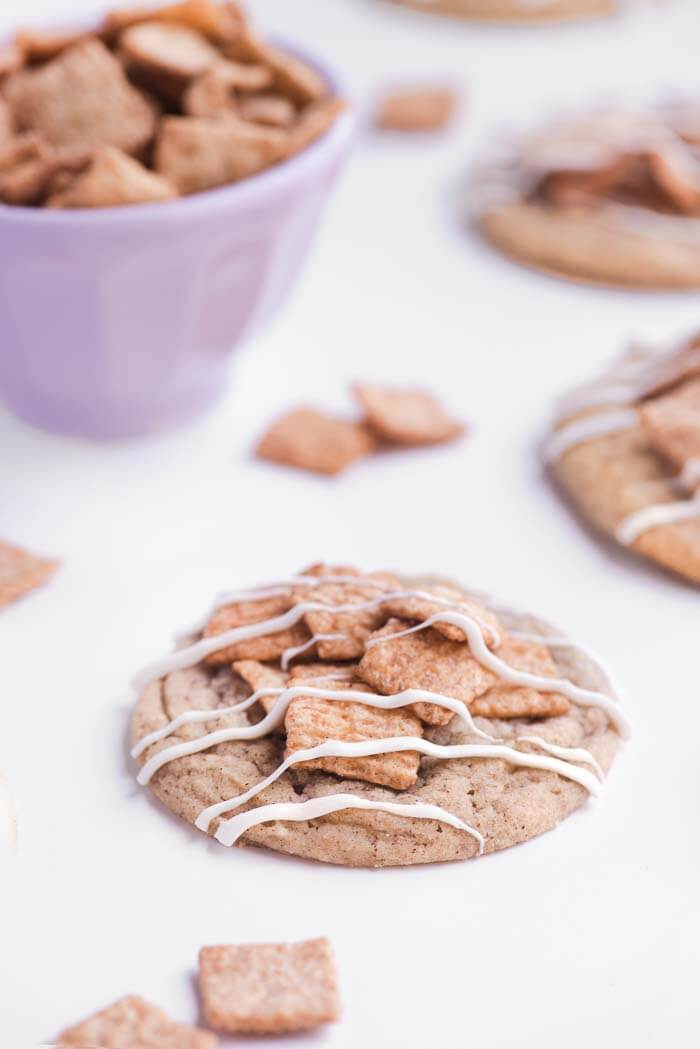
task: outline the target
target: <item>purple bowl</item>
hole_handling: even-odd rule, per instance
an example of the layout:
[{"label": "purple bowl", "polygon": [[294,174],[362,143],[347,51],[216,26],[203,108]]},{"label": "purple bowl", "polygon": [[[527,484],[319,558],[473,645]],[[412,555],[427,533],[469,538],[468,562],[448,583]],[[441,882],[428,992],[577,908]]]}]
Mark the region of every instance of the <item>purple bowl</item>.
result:
[{"label": "purple bowl", "polygon": [[[299,275],[335,178],[348,152],[355,122],[347,111],[321,139],[289,161],[235,185],[168,203],[86,211],[56,212],[0,205],[0,397],[12,412],[29,423],[54,432],[97,439],[125,438],[178,426],[205,411],[225,389],[232,352],[276,312]],[[325,76],[333,93],[343,93],[334,76],[312,57],[300,54]]]}]

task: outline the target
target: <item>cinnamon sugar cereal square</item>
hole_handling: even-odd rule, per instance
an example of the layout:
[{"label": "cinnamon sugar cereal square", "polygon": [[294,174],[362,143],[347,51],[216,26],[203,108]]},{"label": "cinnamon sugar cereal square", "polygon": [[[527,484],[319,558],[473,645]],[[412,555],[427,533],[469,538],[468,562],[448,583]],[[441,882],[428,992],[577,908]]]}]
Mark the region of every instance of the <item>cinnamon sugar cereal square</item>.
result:
[{"label": "cinnamon sugar cereal square", "polygon": [[[211,664],[219,665],[238,660],[258,660],[262,661],[278,659],[286,649],[300,646],[310,640],[310,634],[305,624],[301,621],[292,627],[239,641],[210,655],[206,661]],[[239,627],[252,625],[281,616],[292,608],[290,597],[284,596],[269,598],[254,601],[247,601],[226,605],[216,610],[202,633],[206,639]]]},{"label": "cinnamon sugar cereal square", "polygon": [[[489,689],[470,703],[470,711],[475,716],[504,719],[520,717],[553,717],[562,715],[568,712],[570,704],[566,696],[555,692],[541,692],[529,686],[509,685],[505,680],[499,680],[498,684]],[[542,645],[508,637],[498,649],[497,656],[514,669],[541,677],[557,677],[557,669],[550,651]]]},{"label": "cinnamon sugar cereal square", "polygon": [[0,540],[0,607],[4,606],[46,583],[58,567],[58,562],[38,557],[3,540]]},{"label": "cinnamon sugar cereal square", "polygon": [[[358,703],[322,699],[317,697],[301,697],[293,700],[288,709],[285,720],[285,729],[287,736],[286,757],[299,750],[307,749],[328,741],[356,742],[405,736],[421,737],[423,733],[420,720],[407,709],[385,710]],[[421,755],[414,751],[400,751],[363,757],[323,757],[304,762],[301,767],[312,770],[321,770],[340,776],[358,779],[399,790],[407,789],[416,782]],[[320,677],[307,677],[305,683],[321,688],[336,690],[366,691],[366,685],[352,684]]]},{"label": "cinnamon sugar cereal square", "polygon": [[293,125],[297,117],[297,110],[293,102],[281,95],[269,94],[252,94],[248,96],[240,98],[238,102],[238,112],[242,119],[272,127],[289,128]]},{"label": "cinnamon sugar cereal square", "polygon": [[296,123],[290,129],[290,155],[297,153],[305,149],[324,135],[347,108],[347,104],[344,100],[336,98],[323,98],[309,105],[302,111]]},{"label": "cinnamon sugar cereal square", "polygon": [[199,963],[200,967],[199,980],[205,1021],[214,1028],[228,1033],[253,1034],[281,1034],[310,1029],[340,1019],[340,1006],[335,963],[331,946],[326,937],[293,944],[261,944],[209,947],[201,949]]},{"label": "cinnamon sugar cereal square", "polygon": [[120,54],[129,68],[144,67],[149,71],[187,80],[201,75],[221,61],[221,54],[203,35],[194,30],[181,25],[153,21],[135,25],[126,30],[120,37]]},{"label": "cinnamon sugar cereal square", "polygon": [[148,101],[131,85],[118,61],[98,39],[92,38],[79,43],[38,69],[23,70],[9,78],[4,87],[4,93],[20,127],[30,127],[41,134],[54,146],[82,146],[114,145],[129,153],[137,153],[151,140],[155,130],[155,113]]},{"label": "cinnamon sugar cereal square", "polygon": [[[267,665],[255,660],[240,660],[233,663],[233,670],[240,675],[251,688],[253,692],[267,688],[285,688],[289,682],[290,675],[273,666]],[[275,695],[263,696],[259,701],[266,714],[271,711],[279,697]]]},{"label": "cinnamon sugar cereal square", "polygon": [[[243,119],[247,119],[243,109],[245,99],[237,100],[237,92],[260,91],[270,85],[272,77],[269,70],[262,66],[244,64],[221,60],[200,76],[196,77],[189,86],[183,98],[183,108],[186,114],[194,117],[211,118],[240,115]],[[295,111],[292,105],[293,116]]]},{"label": "cinnamon sugar cereal square", "polygon": [[383,129],[407,132],[433,132],[441,130],[448,124],[456,109],[458,97],[454,89],[417,86],[394,91],[388,94],[381,100],[376,113],[376,124]]},{"label": "cinnamon sugar cereal square", "polygon": [[33,28],[20,29],[15,36],[15,45],[30,64],[39,64],[51,60],[81,41],[87,36],[84,32],[70,32],[48,31],[32,27]]},{"label": "cinnamon sugar cereal square", "polygon": [[641,406],[640,413],[642,424],[652,444],[657,449],[677,466],[681,467],[690,459],[700,458],[700,379],[694,379],[673,390],[665,395],[649,401]]},{"label": "cinnamon sugar cereal square", "polygon": [[184,194],[196,193],[234,182],[253,175],[281,161],[288,153],[288,139],[286,134],[275,128],[268,128],[233,118],[223,120],[172,116],[162,120],[155,153],[155,168]]},{"label": "cinnamon sugar cereal square", "polygon": [[358,423],[334,417],[313,409],[302,408],[289,413],[273,424],[258,446],[257,454],[260,458],[326,475],[337,475],[358,459],[370,454],[376,447],[376,441],[367,429]]},{"label": "cinnamon sugar cereal square", "polygon": [[266,66],[272,71],[274,87],[282,94],[298,104],[305,105],[325,97],[328,93],[327,86],[321,74],[300,59],[266,42],[248,27],[245,27],[232,46],[230,57]]},{"label": "cinnamon sugar cereal square", "polygon": [[[446,639],[429,628],[406,636],[370,645],[357,668],[357,675],[382,694],[392,695],[410,688],[420,688],[459,700],[468,705],[489,688],[498,682],[498,677],[478,662],[471,653],[468,645]],[[453,712],[430,702],[417,702],[410,707],[425,723],[438,725],[445,724],[453,717]],[[372,639],[388,639],[405,628],[406,624],[398,620],[390,620],[384,628],[372,635]]]},{"label": "cinnamon sugar cereal square", "polygon": [[170,1020],[165,1013],[136,996],[128,996],[60,1035],[57,1044],[59,1049],[104,1049],[180,1049],[211,1049],[218,1044],[218,1038],[210,1032],[186,1026]]},{"label": "cinnamon sugar cereal square", "polygon": [[400,444],[415,445],[441,443],[456,439],[464,433],[464,425],[448,416],[433,395],[425,391],[387,388],[358,384],[354,388],[354,393],[365,414],[367,424],[383,439]]},{"label": "cinnamon sugar cereal square", "polygon": [[30,132],[14,137],[0,149],[0,201],[9,204],[27,206],[37,204],[43,197],[54,169],[54,159],[52,151],[42,137],[34,133]]},{"label": "cinnamon sugar cereal square", "polygon": [[[303,595],[301,600],[328,605],[329,610],[306,612],[304,618],[312,635],[325,635],[328,639],[316,641],[318,654],[322,659],[349,660],[363,656],[367,638],[387,620],[388,614],[383,603],[383,596],[399,589],[396,578],[386,573],[375,573],[368,576],[358,576],[357,583],[323,583],[316,587],[307,595]],[[338,606],[359,606],[357,611],[334,611]]]},{"label": "cinnamon sugar cereal square", "polygon": [[133,158],[116,148],[106,146],[95,149],[84,170],[68,180],[65,185],[50,194],[46,202],[48,207],[58,209],[81,208],[96,208],[166,201],[177,197],[175,189],[163,178],[150,171]]},{"label": "cinnamon sugar cereal square", "polygon": [[237,5],[230,0],[225,5],[211,0],[183,0],[183,2],[175,3],[158,8],[143,6],[112,10],[106,15],[102,27],[107,36],[113,36],[132,26],[142,23],[154,21],[182,25],[197,31],[215,42],[230,42],[238,35],[243,23],[243,16]]},{"label": "cinnamon sugar cereal square", "polygon": [[[506,634],[493,613],[466,596],[462,591],[444,584],[432,584],[420,590],[424,596],[409,596],[390,599],[385,605],[386,611],[392,616],[422,622],[436,614],[450,611],[465,615],[475,620],[481,628],[485,643],[491,648],[496,648]],[[466,641],[467,637],[462,628],[452,623],[436,622],[432,628],[450,640],[459,641]]]}]

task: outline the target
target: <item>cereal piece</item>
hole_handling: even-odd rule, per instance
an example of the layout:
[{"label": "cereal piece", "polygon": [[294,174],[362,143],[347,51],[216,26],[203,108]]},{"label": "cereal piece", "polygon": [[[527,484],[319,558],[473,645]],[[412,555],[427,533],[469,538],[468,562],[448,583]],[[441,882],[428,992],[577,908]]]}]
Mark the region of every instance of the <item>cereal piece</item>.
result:
[{"label": "cereal piece", "polygon": [[53,160],[51,151],[41,136],[33,133],[26,133],[11,140],[0,152],[0,200],[7,204],[28,206],[36,204],[43,197],[53,170]]},{"label": "cereal piece", "polygon": [[94,1049],[98,1046],[113,1049],[211,1049],[218,1044],[218,1038],[209,1032],[179,1024],[169,1019],[165,1013],[136,996],[127,996],[111,1006],[60,1035],[57,1044],[58,1048]]},{"label": "cereal piece", "polygon": [[0,151],[3,151],[11,142],[15,134],[15,126],[12,111],[7,103],[0,96]]},{"label": "cereal piece", "polygon": [[297,153],[305,149],[324,135],[335,122],[339,115],[347,109],[347,105],[343,100],[336,98],[324,98],[308,106],[304,109],[295,126],[291,129],[290,138],[290,155]]},{"label": "cereal piece", "polygon": [[[568,698],[559,693],[541,692],[526,686],[514,686],[500,680],[497,685],[485,692],[470,704],[470,710],[473,715],[489,718],[542,717],[554,717],[567,713],[570,707]],[[498,657],[515,669],[543,677],[557,677],[557,669],[550,651],[541,645],[508,637],[498,649]]]},{"label": "cereal piece", "polygon": [[[328,700],[314,697],[302,697],[292,700],[284,720],[287,737],[286,757],[299,750],[313,747],[330,740],[348,742],[354,742],[403,736],[422,737],[423,732],[420,720],[407,709],[385,710],[358,703]],[[300,768],[319,770],[400,790],[407,789],[416,782],[421,756],[413,750],[354,758],[338,757],[317,758],[303,763]],[[330,679],[321,670],[318,677],[304,674],[304,683],[326,689],[339,690],[366,691],[366,686]]]},{"label": "cereal piece", "polygon": [[[465,644],[448,640],[429,628],[410,635],[370,646],[357,668],[357,675],[382,694],[393,695],[410,688],[420,688],[451,697],[469,705],[479,696],[499,681],[498,677],[478,662]],[[425,723],[438,725],[445,724],[454,716],[452,712],[435,704],[418,701],[411,708]],[[391,620],[384,628],[374,634],[373,638],[386,638],[405,629],[405,624],[398,620]]]},{"label": "cereal piece", "polygon": [[292,668],[289,675],[289,684],[294,685],[304,682],[308,683],[312,681],[323,682],[333,680],[344,682],[348,684],[353,683],[354,673],[354,666],[350,664],[336,664],[329,662],[315,662],[313,663],[301,663]]},{"label": "cereal piece", "polygon": [[60,562],[37,557],[0,539],[0,607],[4,606],[46,583],[56,570]]},{"label": "cereal piece", "polygon": [[10,78],[3,89],[20,127],[31,127],[56,146],[82,146],[114,145],[128,153],[137,153],[151,140],[155,129],[155,115],[147,100],[130,84],[117,60],[99,40],[89,38],[35,71],[22,71]]},{"label": "cereal piece", "polygon": [[258,445],[257,454],[259,458],[327,475],[338,475],[355,461],[373,452],[376,447],[376,440],[368,430],[360,424],[331,416],[316,410],[303,408],[292,411],[274,423]]},{"label": "cereal piece", "polygon": [[335,966],[331,945],[326,937],[293,944],[265,944],[207,947],[200,952],[200,987],[204,1018],[210,1026],[228,1033],[279,1034],[309,1029],[340,1019],[340,1007]]},{"label": "cereal piece", "polygon": [[56,209],[89,208],[100,208],[112,206],[159,202],[174,199],[177,195],[174,189],[166,180],[150,171],[134,159],[116,148],[106,146],[95,150],[86,170],[69,181],[65,188],[54,192],[47,198],[47,206]]},{"label": "cereal piece", "polygon": [[671,204],[684,214],[695,214],[700,208],[700,166],[689,148],[675,143],[650,154],[649,159],[650,172],[657,185],[666,196]]},{"label": "cereal piece", "polygon": [[441,130],[447,125],[452,117],[457,105],[457,95],[454,90],[447,88],[418,87],[407,88],[387,94],[381,101],[376,114],[376,124],[383,129],[411,132],[433,132]]},{"label": "cereal piece", "polygon": [[367,424],[382,438],[395,443],[413,445],[440,443],[454,440],[464,433],[465,426],[448,416],[431,393],[423,391],[386,388],[359,384],[354,387],[355,395],[366,415]]},{"label": "cereal piece", "polygon": [[234,44],[231,57],[239,58],[247,62],[253,62],[266,66],[272,71],[275,89],[295,102],[304,105],[325,97],[328,93],[326,84],[322,76],[300,59],[266,42],[246,26]]},{"label": "cereal piece", "polygon": [[[240,641],[210,655],[206,661],[217,666],[237,660],[273,660],[279,658],[286,649],[302,645],[311,638],[305,623],[301,621],[293,627],[273,633]],[[293,607],[289,597],[282,596],[254,601],[241,602],[224,606],[215,611],[203,632],[203,637],[211,637],[235,628],[262,622],[282,615]]]},{"label": "cereal piece", "polygon": [[39,64],[51,60],[81,41],[87,36],[84,32],[64,32],[46,31],[35,28],[26,28],[18,31],[15,36],[15,45],[24,56],[25,60],[31,64]]},{"label": "cereal piece", "polygon": [[700,459],[700,379],[694,379],[663,396],[647,402],[640,407],[640,415],[642,424],[652,444],[665,456],[680,468],[690,459]]},{"label": "cereal piece", "polygon": [[182,194],[195,193],[232,183],[260,172],[283,159],[289,150],[287,136],[276,129],[267,128],[231,118],[225,121],[200,119],[189,117],[166,117],[162,122],[155,155],[155,169],[171,181]]},{"label": "cereal piece", "polygon": [[[491,648],[497,647],[505,633],[494,614],[466,596],[456,588],[440,584],[433,584],[425,590],[426,594],[432,594],[440,600],[432,601],[427,597],[409,597],[392,599],[386,603],[385,608],[388,614],[401,618],[422,622],[440,612],[455,611],[475,619],[482,628],[485,642]],[[438,622],[432,628],[452,641],[466,641],[467,637],[459,626]]]},{"label": "cereal piece", "polygon": [[0,79],[16,72],[21,69],[24,63],[24,56],[15,45],[0,47]]},{"label": "cereal piece", "polygon": [[199,33],[182,25],[154,22],[148,22],[133,26],[125,31],[120,38],[120,52],[129,67],[143,67],[148,71],[160,73],[187,81],[201,75],[221,61],[220,53]]},{"label": "cereal piece", "polygon": [[118,34],[132,26],[147,22],[176,23],[197,31],[215,42],[232,41],[239,35],[243,20],[243,16],[234,3],[230,2],[225,5],[208,0],[184,0],[180,3],[176,3],[159,8],[145,7],[136,7],[111,11],[106,16],[103,23],[103,31],[109,36]]},{"label": "cereal piece", "polygon": [[[240,675],[251,688],[253,692],[266,688],[285,688],[289,682],[290,675],[274,667],[266,665],[256,660],[241,660],[233,663],[233,670]],[[279,697],[272,695],[263,697],[259,701],[266,714],[271,711]]]},{"label": "cereal piece", "polygon": [[236,102],[236,91],[259,91],[268,86],[271,81],[271,72],[264,67],[257,65],[248,65],[227,61],[221,61],[191,82],[183,98],[183,108],[187,114],[194,117],[213,118],[229,115],[236,115],[240,109]]},{"label": "cereal piece", "polygon": [[552,205],[563,208],[589,204],[592,198],[608,195],[624,184],[628,177],[631,163],[635,163],[634,158],[613,158],[609,163],[595,170],[568,171],[562,170],[551,172],[542,179],[538,192]]},{"label": "cereal piece", "polygon": [[238,102],[238,112],[242,119],[272,127],[288,128],[293,125],[297,117],[297,110],[294,104],[288,99],[280,95],[264,94],[240,98]]},{"label": "cereal piece", "polygon": [[314,588],[311,594],[303,594],[301,599],[329,605],[329,611],[307,612],[304,618],[312,635],[343,635],[334,640],[318,640],[317,647],[319,656],[323,659],[347,660],[361,658],[365,650],[365,643],[369,636],[386,622],[388,613],[384,605],[355,612],[335,612],[332,606],[347,605],[362,605],[374,602],[385,594],[397,590],[397,580],[393,577],[377,573],[366,577],[358,576],[358,584],[336,583],[322,584]]}]

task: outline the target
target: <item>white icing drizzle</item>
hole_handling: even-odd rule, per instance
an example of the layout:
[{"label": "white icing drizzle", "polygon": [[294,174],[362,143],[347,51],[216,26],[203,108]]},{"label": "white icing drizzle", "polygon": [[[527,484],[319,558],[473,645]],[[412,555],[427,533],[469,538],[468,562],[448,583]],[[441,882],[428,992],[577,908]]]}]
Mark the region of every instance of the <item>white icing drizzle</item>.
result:
[{"label": "white icing drizzle", "polygon": [[138,776],[138,782],[145,786],[160,768],[178,758],[193,755],[221,743],[261,738],[280,727],[290,703],[297,697],[319,698],[333,702],[348,702],[359,703],[385,710],[396,710],[422,701],[444,707],[464,721],[469,731],[493,743],[494,738],[478,728],[465,704],[451,697],[421,689],[409,689],[395,695],[385,696],[348,689],[324,689],[301,684],[284,689],[261,689],[246,700],[236,706],[216,711],[189,711],[182,714],[167,726],[146,736],[132,749],[132,756],[137,758],[149,747],[169,735],[182,725],[213,720],[245,710],[264,695],[277,695],[278,699],[271,711],[259,723],[218,730],[196,739],[182,742],[160,751],[145,763]]},{"label": "white icing drizzle", "polygon": [[[605,405],[617,406],[609,411],[567,421],[562,427],[553,430],[543,445],[543,458],[548,465],[556,462],[570,449],[588,440],[633,428],[640,421],[633,405],[650,392],[666,377],[667,360],[690,344],[685,342],[673,347],[660,349],[646,346],[635,346],[600,379],[569,395],[560,402],[560,410],[564,419],[571,413]],[[629,547],[645,532],[658,527],[700,517],[700,496],[692,495],[688,499],[650,505],[631,514],[621,521],[615,531],[617,542]],[[671,482],[693,492],[700,479],[700,460],[690,458]]]},{"label": "white icing drizzle", "polygon": [[639,420],[637,412],[632,409],[605,412],[573,420],[551,434],[544,444],[543,451],[544,458],[547,463],[552,463],[558,460],[570,449],[588,440],[630,430],[636,426]]},{"label": "white icing drizzle", "polygon": [[438,821],[463,831],[476,839],[479,844],[479,855],[483,854],[485,842],[482,834],[464,823],[452,814],[438,806],[422,803],[403,804],[386,801],[375,801],[355,795],[343,793],[314,799],[301,803],[285,803],[268,805],[247,811],[222,824],[214,837],[222,844],[231,847],[249,828],[263,823],[277,821],[305,821],[315,819],[335,812],[354,809],[385,812],[403,817]]},{"label": "white icing drizzle", "polygon": [[592,663],[605,679],[607,685],[614,698],[619,698],[622,691],[618,685],[611,669],[603,660],[588,647],[565,636],[552,636],[523,631],[510,631],[510,637],[551,648],[569,648],[583,655]]},{"label": "white icing drizzle", "polygon": [[[597,778],[578,766],[559,759],[562,753],[553,759],[524,753],[506,745],[455,744],[451,745],[439,745],[418,737],[404,736],[356,742],[329,741],[314,747],[297,751],[290,755],[267,777],[242,794],[205,809],[196,820],[196,827],[206,832],[214,819],[247,803],[276,781],[293,766],[312,760],[328,757],[356,758],[411,751],[442,760],[472,758],[493,758],[503,760],[513,765],[558,772],[564,777],[578,783],[596,797],[600,792],[600,784]],[[536,738],[525,740],[542,746],[543,742]],[[592,757],[587,751],[580,751],[587,756],[583,760],[590,762]],[[559,751],[568,753],[570,748],[553,748]]]},{"label": "white icing drizzle", "polygon": [[306,652],[314,648],[319,641],[341,641],[345,640],[345,634],[318,634],[313,636],[310,640],[301,645],[289,648],[284,651],[281,657],[281,667],[283,671],[287,671],[292,660]]},{"label": "white icing drizzle", "polygon": [[691,499],[648,506],[630,515],[622,521],[616,530],[616,538],[622,545],[629,546],[635,542],[640,536],[657,527],[700,517],[700,496]]},{"label": "white icing drizzle", "polygon": [[446,622],[460,627],[467,636],[471,653],[482,665],[510,684],[534,688],[542,692],[560,692],[576,704],[583,706],[597,706],[602,708],[624,738],[630,733],[626,719],[617,705],[611,698],[603,693],[581,688],[564,679],[543,677],[516,669],[506,663],[488,649],[475,621],[466,616],[453,612],[446,612],[433,615],[420,624],[397,633],[372,639],[367,642],[367,647],[388,642],[428,628],[438,622]]},{"label": "white icing drizzle", "polygon": [[[451,697],[421,689],[408,689],[398,695],[384,696],[353,689],[324,689],[303,682],[286,688],[260,688],[247,699],[225,709],[185,711],[162,728],[147,735],[131,751],[135,758],[185,725],[210,722],[243,712],[265,697],[277,697],[273,708],[259,723],[222,729],[162,749],[145,763],[137,778],[145,786],[158,771],[171,761],[204,751],[223,742],[261,738],[281,726],[290,703],[299,696],[363,704],[389,710],[426,702],[445,707],[462,720],[469,731],[487,742],[441,746],[415,736],[347,743],[334,739],[289,756],[272,774],[244,794],[207,808],[196,821],[199,829],[207,829],[213,819],[246,803],[285,773],[292,766],[317,757],[357,757],[413,750],[433,758],[499,758],[517,766],[553,771],[584,786],[591,794],[597,794],[604,773],[593,755],[583,748],[558,746],[536,735],[516,737],[511,745],[479,729],[465,704]],[[502,679],[513,684],[560,692],[579,705],[602,707],[623,736],[627,733],[627,722],[615,703],[606,694],[580,688],[561,678],[544,678],[514,669],[492,653],[484,641],[484,630],[500,640],[497,630],[479,618],[454,609],[460,605],[419,589],[383,593],[377,599],[359,604],[334,606],[306,601],[279,616],[198,641],[148,668],[136,678],[138,687],[175,670],[195,665],[208,655],[241,640],[288,629],[308,611],[357,612],[377,608],[389,600],[421,598],[447,607],[413,628],[367,642],[367,646],[386,643],[441,621],[461,628],[476,659]],[[412,817],[439,819],[476,837],[483,852],[483,836],[437,806],[407,805],[370,801],[351,795],[339,795],[300,804],[262,806],[222,823],[215,837],[225,844],[232,844],[251,826],[273,820],[303,820],[346,808],[373,808]],[[252,591],[222,595],[221,604],[250,599],[251,595],[287,593],[282,583]],[[318,635],[305,645],[285,652],[286,663],[321,639],[338,638],[345,635]],[[521,634],[522,639],[530,638],[545,645],[572,644],[567,639]],[[313,577],[312,586],[335,580],[357,585],[358,577],[320,577]],[[313,679],[316,684],[324,680],[347,680],[350,674],[341,670]],[[544,755],[516,750],[517,742],[525,742],[546,751]],[[296,579],[288,581],[287,588],[296,585]],[[592,767],[594,775],[581,765]]]}]

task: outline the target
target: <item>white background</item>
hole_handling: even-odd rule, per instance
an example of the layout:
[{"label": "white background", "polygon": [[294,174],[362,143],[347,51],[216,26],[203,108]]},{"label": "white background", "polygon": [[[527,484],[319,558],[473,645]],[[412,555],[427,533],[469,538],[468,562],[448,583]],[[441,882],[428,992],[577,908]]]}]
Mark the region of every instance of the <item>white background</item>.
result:
[{"label": "white background", "polygon": [[[450,202],[460,175],[500,128],[615,91],[641,99],[662,90],[700,87],[697,57],[700,10],[684,0],[590,26],[519,29],[451,24],[367,0],[261,0],[255,6],[265,24],[330,58],[343,70],[363,106],[385,81],[450,76],[463,83],[468,103],[452,134],[428,141],[365,135],[335,198],[309,267],[283,318],[238,356],[229,395],[210,417],[174,435],[97,447],[36,433],[0,410],[1,534],[64,561],[52,586],[5,611],[1,622],[0,768],[12,781],[20,812],[20,851],[1,871],[0,1033],[7,1049],[32,1049],[64,1027],[128,991],[138,991],[186,1022],[197,1016],[193,975],[198,948],[206,943],[295,939],[328,933],[337,948],[345,1009],[344,1022],[316,1036],[277,1043],[338,1047],[471,1045],[479,1049],[698,1046],[699,820],[698,592],[590,538],[542,478],[535,451],[556,394],[599,370],[631,335],[667,340],[699,324],[698,295],[621,293],[577,287],[523,271],[487,250],[461,225]],[[620,755],[604,795],[545,838],[475,863],[373,872],[335,869],[254,850],[226,851],[169,816],[137,789],[125,750],[130,672],[169,649],[170,639],[223,587],[273,578],[321,558],[450,574],[545,614],[607,658],[624,684],[636,734]],[[335,482],[251,462],[249,446],[271,415],[301,401],[346,407],[346,385],[355,378],[426,384],[441,392],[474,429],[462,445],[368,460]],[[20,15],[61,13],[60,5],[24,0]],[[18,20],[18,3],[1,9],[7,23]]]}]

